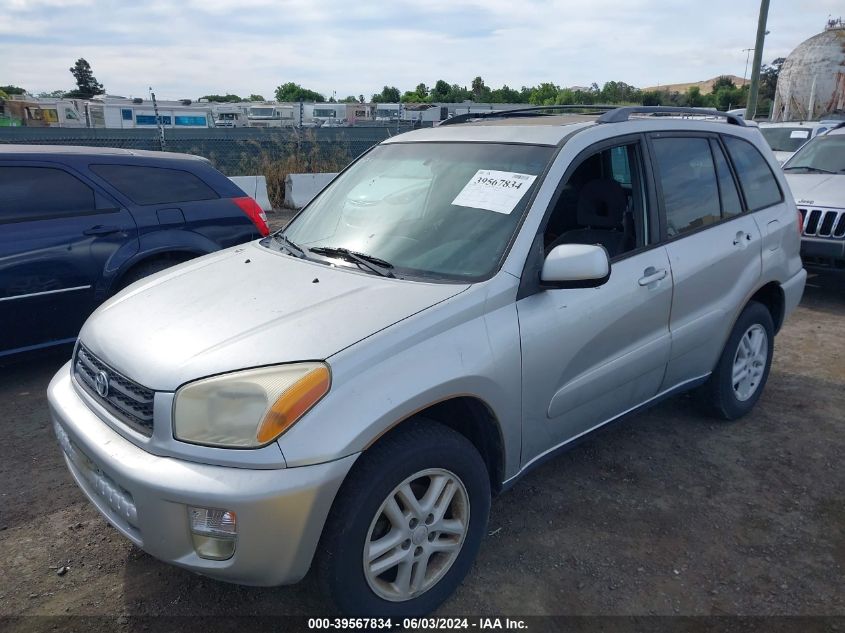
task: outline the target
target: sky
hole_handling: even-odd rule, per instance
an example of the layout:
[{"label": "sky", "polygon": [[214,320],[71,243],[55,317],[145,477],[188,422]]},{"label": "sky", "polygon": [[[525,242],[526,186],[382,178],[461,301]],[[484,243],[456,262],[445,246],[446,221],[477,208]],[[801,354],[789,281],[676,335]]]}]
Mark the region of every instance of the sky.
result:
[{"label": "sky", "polygon": [[[492,88],[506,84],[513,88],[549,81],[562,86],[582,86],[614,80],[641,87],[703,80],[723,74],[745,75],[747,53],[742,50],[754,46],[759,6],[758,0],[546,0],[357,0],[0,0],[0,85],[18,85],[33,93],[76,87],[68,69],[78,57],[86,58],[109,94],[144,97],[151,85],[160,99],[197,98],[205,94],[272,95],[277,85],[292,81],[331,97],[364,94],[367,98],[387,84],[411,91],[420,81],[431,87],[439,79],[466,86],[478,75]],[[771,0],[763,63],[785,55],[810,36],[822,31],[828,16],[839,17],[844,6],[841,0]]]}]

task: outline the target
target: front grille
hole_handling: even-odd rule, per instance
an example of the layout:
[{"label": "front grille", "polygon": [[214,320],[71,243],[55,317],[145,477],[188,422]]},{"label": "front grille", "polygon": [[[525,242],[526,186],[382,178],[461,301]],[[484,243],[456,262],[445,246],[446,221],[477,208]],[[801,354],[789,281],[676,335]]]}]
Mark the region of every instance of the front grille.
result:
[{"label": "front grille", "polygon": [[845,238],[845,210],[841,209],[817,209],[799,208],[803,223],[803,235],[810,237],[819,237],[839,239]]},{"label": "front grille", "polygon": [[[134,430],[148,437],[152,436],[153,428],[153,406],[154,392],[130,380],[100,360],[80,344],[77,349],[73,367],[75,376],[80,385],[99,403],[107,409],[119,420]],[[97,384],[98,376],[106,386],[105,395],[101,395]]]}]

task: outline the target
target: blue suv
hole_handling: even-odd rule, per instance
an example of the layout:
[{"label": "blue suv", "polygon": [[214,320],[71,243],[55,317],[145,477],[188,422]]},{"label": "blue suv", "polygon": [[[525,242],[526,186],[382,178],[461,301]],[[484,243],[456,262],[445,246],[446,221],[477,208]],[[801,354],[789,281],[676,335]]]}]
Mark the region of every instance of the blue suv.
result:
[{"label": "blue suv", "polygon": [[203,158],[182,154],[88,147],[7,145],[0,145],[0,357],[74,341],[83,322],[100,303],[130,283],[180,262],[269,234],[265,215],[257,203]]}]

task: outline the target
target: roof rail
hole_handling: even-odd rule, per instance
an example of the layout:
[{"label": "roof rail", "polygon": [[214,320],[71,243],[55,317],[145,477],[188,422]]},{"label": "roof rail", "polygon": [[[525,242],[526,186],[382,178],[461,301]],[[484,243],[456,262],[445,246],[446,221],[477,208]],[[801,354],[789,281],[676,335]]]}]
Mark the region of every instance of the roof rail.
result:
[{"label": "roof rail", "polygon": [[628,121],[631,115],[636,114],[681,114],[712,117],[722,117],[726,119],[727,123],[740,126],[746,126],[745,120],[740,116],[721,111],[704,108],[665,106],[624,106],[608,111],[601,115],[597,121],[599,123],[616,123]]},{"label": "roof rail", "polygon": [[559,105],[537,106],[504,110],[497,110],[485,112],[470,112],[452,117],[443,121],[440,125],[451,125],[480,119],[495,118],[513,118],[534,116],[546,113],[551,114],[556,111],[575,114],[579,113],[590,114],[611,111],[619,107],[612,105],[588,105]]}]

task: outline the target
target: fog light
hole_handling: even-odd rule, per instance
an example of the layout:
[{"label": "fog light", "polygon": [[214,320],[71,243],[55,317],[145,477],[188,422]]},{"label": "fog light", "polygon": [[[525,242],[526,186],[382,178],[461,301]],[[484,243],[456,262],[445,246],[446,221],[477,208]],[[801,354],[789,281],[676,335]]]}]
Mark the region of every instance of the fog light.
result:
[{"label": "fog light", "polygon": [[195,507],[189,507],[190,526],[193,544],[196,552],[201,558],[215,560],[225,560],[232,557],[235,550],[237,535],[237,518],[235,512],[219,509],[214,509]]}]

